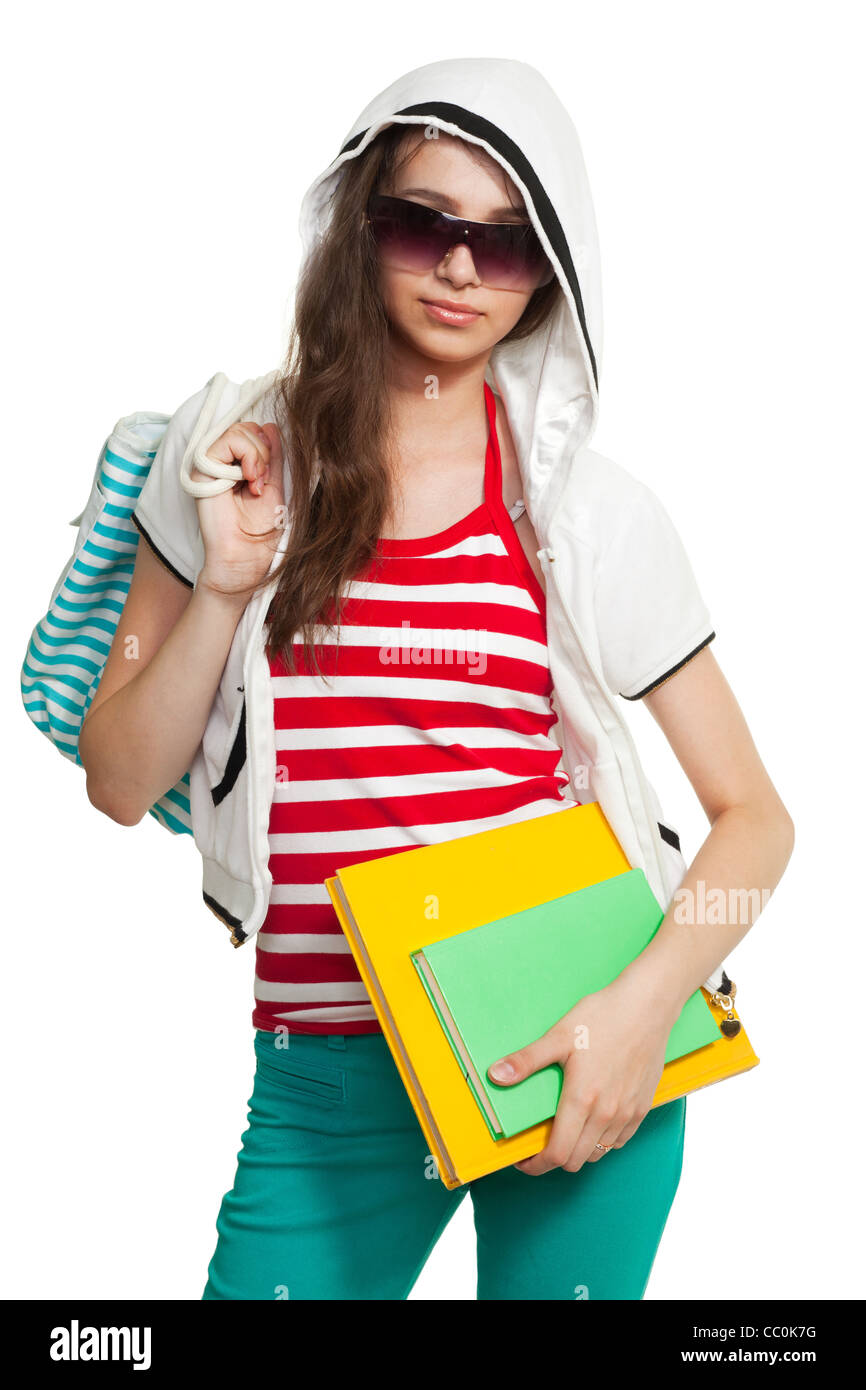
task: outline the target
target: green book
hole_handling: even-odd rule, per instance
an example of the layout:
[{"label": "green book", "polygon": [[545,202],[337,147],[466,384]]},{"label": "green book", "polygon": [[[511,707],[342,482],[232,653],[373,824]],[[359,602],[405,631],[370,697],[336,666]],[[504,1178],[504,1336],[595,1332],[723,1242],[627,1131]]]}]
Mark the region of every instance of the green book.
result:
[{"label": "green book", "polygon": [[[555,1115],[563,1082],[562,1067],[554,1063],[512,1085],[499,1085],[486,1075],[493,1062],[539,1037],[583,997],[610,984],[651,940],[665,916],[641,869],[633,869],[575,892],[429,944],[410,956],[493,1137],[508,1137]],[[686,1002],[670,1033],[665,1053],[666,1063],[715,1041],[722,1035],[700,988]]]}]

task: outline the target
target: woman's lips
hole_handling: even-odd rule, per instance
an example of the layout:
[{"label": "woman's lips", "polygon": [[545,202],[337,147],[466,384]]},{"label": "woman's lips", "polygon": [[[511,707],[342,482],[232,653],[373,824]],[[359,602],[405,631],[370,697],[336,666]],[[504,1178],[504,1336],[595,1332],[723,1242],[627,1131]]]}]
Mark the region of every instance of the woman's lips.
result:
[{"label": "woman's lips", "polygon": [[428,301],[421,300],[422,304],[431,317],[442,323],[446,323],[454,325],[467,325],[473,323],[482,316],[479,312],[468,310],[456,310]]}]

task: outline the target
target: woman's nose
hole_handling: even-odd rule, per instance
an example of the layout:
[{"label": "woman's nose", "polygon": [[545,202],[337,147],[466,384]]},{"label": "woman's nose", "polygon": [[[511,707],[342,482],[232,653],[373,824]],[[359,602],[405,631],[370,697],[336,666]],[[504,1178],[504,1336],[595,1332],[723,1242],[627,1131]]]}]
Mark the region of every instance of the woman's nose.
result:
[{"label": "woman's nose", "polygon": [[464,284],[472,282],[481,283],[470,249],[464,243],[456,243],[447,253],[437,268],[437,273],[443,275],[456,284]]}]

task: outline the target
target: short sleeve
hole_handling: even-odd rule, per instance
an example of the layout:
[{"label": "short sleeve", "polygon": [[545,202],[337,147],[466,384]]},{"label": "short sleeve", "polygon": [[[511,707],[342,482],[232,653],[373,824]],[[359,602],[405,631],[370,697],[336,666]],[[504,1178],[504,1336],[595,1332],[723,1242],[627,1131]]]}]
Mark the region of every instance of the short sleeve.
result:
[{"label": "short sleeve", "polygon": [[603,671],[611,689],[630,701],[644,697],[679,670],[715,637],[712,620],[702,596],[682,540],[665,508],[649,487],[639,484],[597,566],[595,604]]},{"label": "short sleeve", "polygon": [[182,488],[179,469],[185,451],[208,395],[210,380],[202,389],[183,403],[170,418],[131,516],[143,538],[161,561],[176,577],[192,588],[204,562],[204,549],[200,532],[196,499]]}]

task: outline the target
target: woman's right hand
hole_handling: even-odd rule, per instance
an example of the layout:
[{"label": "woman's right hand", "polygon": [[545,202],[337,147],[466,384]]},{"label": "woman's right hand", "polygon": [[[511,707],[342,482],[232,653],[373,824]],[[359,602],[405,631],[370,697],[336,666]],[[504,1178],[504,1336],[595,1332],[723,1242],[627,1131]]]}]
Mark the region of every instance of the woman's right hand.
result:
[{"label": "woman's right hand", "polygon": [[[240,463],[244,480],[216,496],[196,498],[200,530],[205,550],[205,560],[198,582],[226,596],[249,599],[251,592],[268,571],[285,517],[282,446],[278,427],[272,423],[261,426],[250,420],[231,425],[207,450],[207,457],[227,464]],[[193,466],[190,478],[197,480],[207,477]]]}]

